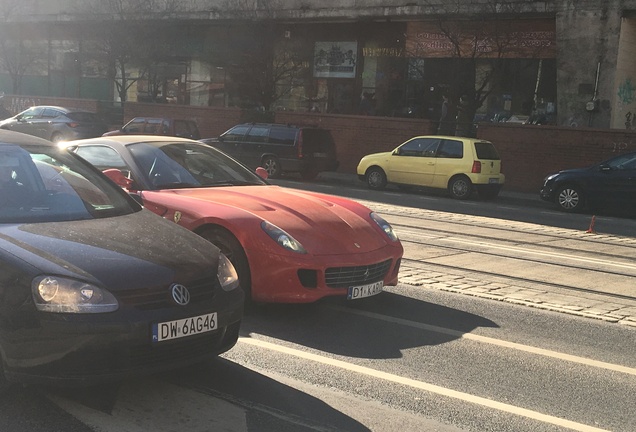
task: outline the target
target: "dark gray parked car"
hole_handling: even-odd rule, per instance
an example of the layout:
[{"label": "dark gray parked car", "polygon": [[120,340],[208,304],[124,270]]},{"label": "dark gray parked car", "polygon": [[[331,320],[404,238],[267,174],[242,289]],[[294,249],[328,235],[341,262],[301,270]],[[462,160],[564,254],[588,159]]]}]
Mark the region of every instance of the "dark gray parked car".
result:
[{"label": "dark gray parked car", "polygon": [[40,137],[55,142],[89,138],[100,136],[108,130],[106,123],[95,113],[87,111],[54,106],[34,106],[10,118],[0,121],[0,129],[10,130]]}]

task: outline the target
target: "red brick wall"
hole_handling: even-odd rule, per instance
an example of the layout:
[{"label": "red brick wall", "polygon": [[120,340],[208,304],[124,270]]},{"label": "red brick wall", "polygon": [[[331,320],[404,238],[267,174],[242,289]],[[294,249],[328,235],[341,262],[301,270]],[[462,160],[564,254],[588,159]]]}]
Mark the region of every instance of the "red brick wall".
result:
[{"label": "red brick wall", "polygon": [[[636,151],[636,132],[621,130],[574,128],[547,126],[492,124],[483,123],[478,126],[478,137],[492,141],[499,150],[502,160],[502,170],[506,176],[505,190],[534,193],[538,193],[545,176],[562,169],[588,166],[617,154],[629,151]],[[314,124],[330,129],[335,139],[340,167],[338,171],[353,174],[360,159],[365,154],[391,150],[412,136],[435,133],[435,123],[426,120],[365,116],[349,116],[314,113],[276,112],[275,117],[278,123]],[[242,113],[240,109],[185,106],[162,104],[125,103],[124,120],[127,121],[136,116],[149,116],[183,118],[196,120],[202,137],[214,137],[241,121]],[[24,98],[33,100],[33,104],[52,104],[77,107],[96,111],[97,101],[71,99],[49,98]],[[7,100],[5,95],[5,107],[9,107]]]},{"label": "red brick wall", "polygon": [[502,171],[506,176],[506,190],[538,193],[545,176],[563,169],[585,167],[624,152],[636,151],[636,133],[625,130],[609,130],[526,125],[479,124],[478,137],[493,142],[499,151],[502,161]]}]

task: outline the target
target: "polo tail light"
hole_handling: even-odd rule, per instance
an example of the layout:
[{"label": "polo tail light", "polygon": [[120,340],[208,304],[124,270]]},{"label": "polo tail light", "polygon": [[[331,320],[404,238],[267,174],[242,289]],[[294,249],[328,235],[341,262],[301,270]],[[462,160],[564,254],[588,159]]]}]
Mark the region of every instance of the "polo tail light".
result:
[{"label": "polo tail light", "polygon": [[481,173],[481,162],[479,161],[474,161],[473,164],[471,171],[471,173]]},{"label": "polo tail light", "polygon": [[298,158],[303,158],[303,131],[301,130],[297,133],[299,133],[298,144],[297,146]]},{"label": "polo tail light", "polygon": [[80,126],[80,124],[76,122],[69,122],[65,124],[71,128],[75,128],[79,126]]}]

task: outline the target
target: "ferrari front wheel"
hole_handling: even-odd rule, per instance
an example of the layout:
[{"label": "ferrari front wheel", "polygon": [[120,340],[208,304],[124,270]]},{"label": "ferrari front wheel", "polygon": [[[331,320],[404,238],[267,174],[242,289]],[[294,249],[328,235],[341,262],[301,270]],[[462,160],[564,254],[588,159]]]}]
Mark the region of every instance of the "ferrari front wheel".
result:
[{"label": "ferrari front wheel", "polygon": [[235,268],[239,278],[239,283],[245,294],[246,303],[251,300],[251,274],[247,257],[241,244],[232,233],[221,227],[214,227],[205,229],[199,233],[202,237],[209,241],[219,248],[222,253],[228,258]]}]

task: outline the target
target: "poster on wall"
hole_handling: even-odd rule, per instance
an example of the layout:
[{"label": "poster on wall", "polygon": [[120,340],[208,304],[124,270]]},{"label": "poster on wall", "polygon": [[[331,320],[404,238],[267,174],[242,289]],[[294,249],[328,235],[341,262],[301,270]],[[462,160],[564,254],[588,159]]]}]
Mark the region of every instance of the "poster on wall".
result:
[{"label": "poster on wall", "polygon": [[357,53],[357,42],[316,42],[314,52],[314,72],[312,76],[322,78],[355,78],[356,73]]}]

